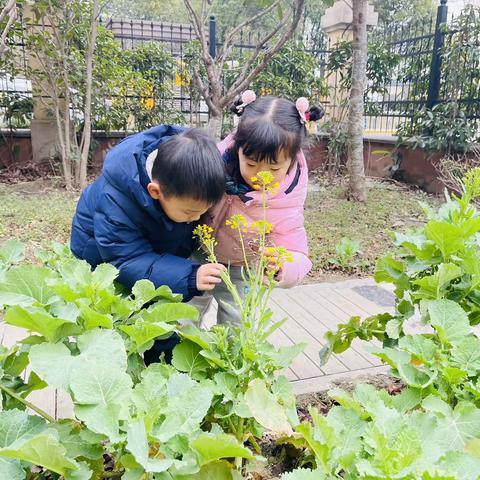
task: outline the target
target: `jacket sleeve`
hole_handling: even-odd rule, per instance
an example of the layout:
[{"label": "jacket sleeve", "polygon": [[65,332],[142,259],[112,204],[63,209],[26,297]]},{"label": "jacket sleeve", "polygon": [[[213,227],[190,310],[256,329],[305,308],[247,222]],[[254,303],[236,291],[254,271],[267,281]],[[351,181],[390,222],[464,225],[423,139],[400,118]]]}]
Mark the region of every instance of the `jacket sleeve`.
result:
[{"label": "jacket sleeve", "polygon": [[310,271],[312,267],[312,263],[308,257],[308,242],[306,232],[303,223],[303,211],[297,217],[295,226],[290,222],[291,227],[287,229],[277,228],[272,236],[272,240],[275,245],[285,247],[292,253],[293,261],[285,263],[281,271],[278,276],[278,286],[281,288],[290,288],[300,283]]},{"label": "jacket sleeve", "polygon": [[155,252],[151,244],[143,235],[141,230],[128,216],[125,212],[113,198],[105,194],[99,207],[94,216],[94,226],[95,238],[102,260],[113,265],[120,270],[119,281],[129,289],[139,280],[147,279],[153,282],[156,287],[163,285],[169,286],[173,292],[182,294],[184,302],[190,300],[193,296],[202,294],[196,288],[196,274],[199,267],[190,260],[167,253],[161,254]]},{"label": "jacket sleeve", "polygon": [[300,181],[298,194],[295,198],[294,204],[287,208],[283,208],[280,215],[276,215],[276,220],[273,224],[273,230],[271,235],[271,239],[274,245],[284,247],[292,253],[293,258],[293,262],[285,264],[278,276],[278,286],[282,288],[290,288],[296,285],[302,281],[312,268],[312,263],[308,256],[308,240],[304,224],[304,206],[307,189],[307,176]]}]

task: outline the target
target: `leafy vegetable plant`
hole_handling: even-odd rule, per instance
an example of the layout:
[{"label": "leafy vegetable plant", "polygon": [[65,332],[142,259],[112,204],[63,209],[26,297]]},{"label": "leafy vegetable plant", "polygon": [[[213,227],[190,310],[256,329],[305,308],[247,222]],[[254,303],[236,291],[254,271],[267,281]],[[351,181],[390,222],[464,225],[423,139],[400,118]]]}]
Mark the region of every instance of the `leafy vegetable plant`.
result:
[{"label": "leafy vegetable plant", "polygon": [[[237,303],[242,313],[242,327],[216,327],[208,332],[195,327],[199,312],[165,287],[156,288],[149,280],[139,280],[128,293],[116,281],[118,272],[112,265],[102,264],[92,271],[88,263],[73,258],[66,246],[55,244],[51,251],[38,253],[39,265],[22,263],[23,245],[11,240],[0,247],[0,309],[4,309],[4,322],[10,327],[23,328],[26,337],[10,348],[0,348],[0,478],[37,480],[55,478],[74,480],[113,478],[132,480],[183,480],[187,478],[229,480],[241,478],[245,460],[255,459],[260,450],[256,440],[266,431],[289,435],[297,423],[295,400],[290,384],[279,372],[288,365],[303,346],[275,349],[267,338],[281,324],[271,325],[266,299],[275,283],[275,272],[289,256],[283,249],[269,250],[265,240],[269,226],[264,221],[255,226],[262,246],[258,265],[246,270],[250,288],[245,300]],[[72,404],[73,418],[58,420],[29,400],[30,393],[47,387],[61,391]],[[183,340],[174,350],[172,366],[160,363],[144,367],[143,354],[156,340],[169,337],[175,330]],[[265,195],[274,188],[266,181],[259,187]],[[231,285],[227,271],[223,280]]]}]

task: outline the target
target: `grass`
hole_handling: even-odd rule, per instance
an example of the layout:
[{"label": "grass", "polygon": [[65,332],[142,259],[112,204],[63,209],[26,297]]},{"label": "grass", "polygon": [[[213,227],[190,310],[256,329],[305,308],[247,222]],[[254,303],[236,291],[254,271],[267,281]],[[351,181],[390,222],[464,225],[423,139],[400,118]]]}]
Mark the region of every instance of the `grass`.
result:
[{"label": "grass", "polygon": [[[371,274],[377,259],[391,249],[392,243],[390,232],[421,224],[423,220],[423,216],[419,201],[433,202],[432,196],[387,182],[370,182],[368,200],[364,206],[347,200],[342,196],[343,188],[337,184],[315,183],[310,190],[306,207],[306,227],[310,242],[310,255],[314,265],[309,280],[314,281],[330,280],[340,277]],[[34,251],[46,247],[51,241],[68,242],[70,233],[70,226],[78,195],[74,195],[56,187],[54,182],[47,180],[38,180],[33,182],[22,183],[14,185],[0,184],[0,242],[9,238],[15,238],[27,244],[27,254],[31,257]],[[339,262],[336,248],[343,237],[360,242],[361,254],[348,263]]]},{"label": "grass", "polygon": [[31,257],[34,252],[49,245],[51,241],[68,242],[70,234],[70,226],[78,195],[72,195],[63,190],[56,188],[52,182],[38,181],[9,185],[0,183],[0,242],[12,237],[25,243],[27,247],[27,256]]},{"label": "grass", "polygon": [[[429,203],[438,202],[436,198],[417,190],[386,181],[369,181],[368,200],[364,205],[348,201],[343,194],[344,188],[340,185],[314,184],[308,196],[305,215],[307,232],[309,237],[310,251],[313,267],[310,277],[313,280],[322,280],[326,277],[352,275],[372,275],[376,261],[393,247],[392,232],[405,230],[422,224],[424,218],[420,201]],[[359,241],[361,253],[349,264],[342,265],[338,260],[336,249],[343,237]]]}]

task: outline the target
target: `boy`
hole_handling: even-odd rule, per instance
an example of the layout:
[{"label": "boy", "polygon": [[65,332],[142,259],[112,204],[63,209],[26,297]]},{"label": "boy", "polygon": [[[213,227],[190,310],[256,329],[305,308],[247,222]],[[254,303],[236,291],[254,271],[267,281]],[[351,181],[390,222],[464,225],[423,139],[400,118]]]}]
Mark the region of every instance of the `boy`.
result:
[{"label": "boy", "polygon": [[111,263],[120,270],[118,281],[130,289],[139,279],[148,279],[158,286],[167,285],[176,293],[181,293],[185,302],[207,290],[211,290],[221,281],[219,275],[224,266],[213,264],[200,266],[188,259],[195,249],[192,234],[196,220],[222,197],[225,189],[224,162],[213,140],[199,130],[188,130],[180,127],[161,125],[128,137],[110,151],[106,157],[102,173],[95,182],[83,191],[72,223],[71,248],[75,256],[88,262],[93,268],[102,263]]}]

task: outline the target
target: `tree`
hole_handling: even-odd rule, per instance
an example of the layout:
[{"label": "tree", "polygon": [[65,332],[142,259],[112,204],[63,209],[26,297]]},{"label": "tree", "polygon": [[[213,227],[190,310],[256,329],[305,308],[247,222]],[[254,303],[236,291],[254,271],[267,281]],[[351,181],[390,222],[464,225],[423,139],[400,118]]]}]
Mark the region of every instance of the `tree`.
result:
[{"label": "tree", "polygon": [[202,0],[200,7],[196,8],[191,0],[184,0],[192,24],[196,35],[199,40],[200,58],[199,65],[192,64],[193,82],[208,105],[210,116],[209,128],[213,136],[219,136],[220,132],[223,109],[233,101],[238,94],[247,88],[250,84],[262,71],[271,59],[295,33],[303,13],[305,0],[291,0],[288,5],[287,11],[281,11],[279,21],[261,38],[257,42],[255,47],[249,57],[240,70],[233,72],[233,80],[228,88],[224,90],[222,80],[224,68],[232,53],[236,39],[243,29],[254,25],[268,15],[278,12],[277,8],[281,5],[282,0],[268,1],[269,5],[224,33],[222,40],[222,47],[214,59],[210,54],[206,30],[207,6],[208,0]]},{"label": "tree", "polygon": [[349,101],[348,132],[348,156],[347,165],[349,176],[348,197],[354,200],[361,201],[366,201],[366,190],[363,151],[363,127],[364,105],[364,92],[366,88],[367,50],[367,29],[366,25],[368,0],[352,0],[353,20],[352,24],[353,36],[352,48],[353,52],[351,87]]},{"label": "tree", "polygon": [[14,24],[17,18],[18,13],[17,4],[17,0],[7,0],[0,13],[0,24],[1,28],[0,45],[0,55],[1,57],[8,48],[7,41],[8,35]]},{"label": "tree", "polygon": [[98,31],[98,22],[102,5],[100,0],[38,0],[32,12],[34,18],[32,24],[26,33],[26,47],[31,58],[28,75],[35,80],[35,98],[43,102],[46,109],[55,120],[59,152],[66,189],[86,186],[87,166],[90,151],[92,127],[92,99],[94,94],[96,51]]},{"label": "tree", "polygon": [[436,4],[435,0],[373,0],[372,4],[379,15],[379,25],[387,27],[391,29],[393,25],[404,24],[412,20],[419,21],[432,18],[435,13]]},{"label": "tree", "polygon": [[128,0],[109,0],[104,11],[106,16],[116,18],[155,21],[165,21],[179,23],[188,23],[188,15],[183,4],[183,0],[169,0],[168,2],[164,0],[138,0],[134,1]]}]

